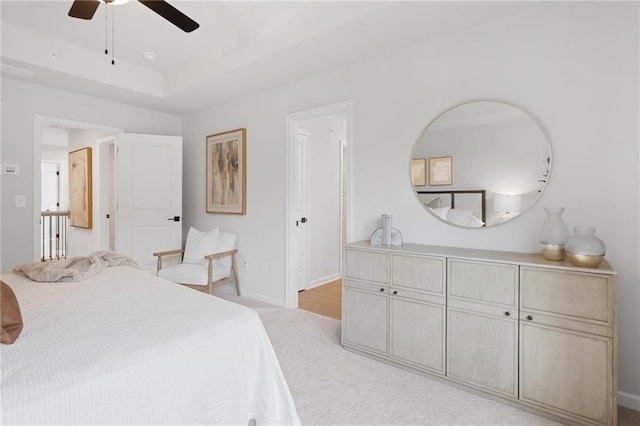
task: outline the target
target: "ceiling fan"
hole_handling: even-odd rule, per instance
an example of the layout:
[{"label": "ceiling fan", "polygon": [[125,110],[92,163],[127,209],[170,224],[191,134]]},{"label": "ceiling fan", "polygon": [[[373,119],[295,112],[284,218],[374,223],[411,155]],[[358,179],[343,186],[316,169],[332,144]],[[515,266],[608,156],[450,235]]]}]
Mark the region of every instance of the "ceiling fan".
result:
[{"label": "ceiling fan", "polygon": [[[141,3],[156,13],[186,32],[191,32],[200,27],[199,24],[165,1],[163,0],[137,0]],[[108,3],[114,3],[115,0],[75,0],[72,5],[68,15],[72,17],[88,20],[92,19],[97,9],[101,2]]]}]

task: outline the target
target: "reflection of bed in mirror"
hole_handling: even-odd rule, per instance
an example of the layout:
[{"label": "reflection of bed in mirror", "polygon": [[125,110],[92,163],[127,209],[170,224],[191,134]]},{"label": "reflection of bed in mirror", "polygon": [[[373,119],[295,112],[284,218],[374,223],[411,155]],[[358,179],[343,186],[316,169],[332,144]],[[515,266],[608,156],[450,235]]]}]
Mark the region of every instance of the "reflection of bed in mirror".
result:
[{"label": "reflection of bed in mirror", "polygon": [[418,197],[431,212],[440,218],[450,223],[467,227],[483,227],[486,222],[486,190],[438,190],[436,191],[417,191]]}]

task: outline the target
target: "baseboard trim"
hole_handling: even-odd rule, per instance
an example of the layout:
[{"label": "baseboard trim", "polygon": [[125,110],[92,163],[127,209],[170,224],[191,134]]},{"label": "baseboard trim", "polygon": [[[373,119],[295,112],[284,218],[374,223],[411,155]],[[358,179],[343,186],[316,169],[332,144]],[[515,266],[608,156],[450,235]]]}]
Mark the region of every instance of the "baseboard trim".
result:
[{"label": "baseboard trim", "polygon": [[241,293],[243,297],[246,297],[262,302],[277,306],[278,307],[285,307],[284,300],[273,298],[257,293],[245,290],[241,288]]},{"label": "baseboard trim", "polygon": [[334,281],[342,277],[340,275],[339,273],[335,273],[330,275],[314,280],[309,283],[309,287],[306,289],[308,290],[312,288],[320,286]]},{"label": "baseboard trim", "polygon": [[620,391],[618,391],[618,405],[628,408],[633,410],[640,411],[640,395],[636,395]]}]

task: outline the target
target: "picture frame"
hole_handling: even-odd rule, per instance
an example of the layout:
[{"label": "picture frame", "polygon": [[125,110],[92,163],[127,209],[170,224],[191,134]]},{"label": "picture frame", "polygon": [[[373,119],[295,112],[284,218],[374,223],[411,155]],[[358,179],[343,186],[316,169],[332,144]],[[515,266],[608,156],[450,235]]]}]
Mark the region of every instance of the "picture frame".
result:
[{"label": "picture frame", "polygon": [[426,172],[426,158],[416,158],[412,159],[411,166],[411,174],[412,182],[414,186],[426,186],[427,175]]},{"label": "picture frame", "polygon": [[70,226],[89,229],[92,229],[92,220],[93,216],[92,205],[92,147],[86,147],[73,151],[69,152],[69,202]]},{"label": "picture frame", "polygon": [[452,159],[451,155],[444,157],[435,157],[429,158],[429,185],[433,186],[444,185],[452,185],[453,180]]},{"label": "picture frame", "polygon": [[206,136],[206,213],[212,213],[233,214],[246,215],[246,128],[233,130]]}]

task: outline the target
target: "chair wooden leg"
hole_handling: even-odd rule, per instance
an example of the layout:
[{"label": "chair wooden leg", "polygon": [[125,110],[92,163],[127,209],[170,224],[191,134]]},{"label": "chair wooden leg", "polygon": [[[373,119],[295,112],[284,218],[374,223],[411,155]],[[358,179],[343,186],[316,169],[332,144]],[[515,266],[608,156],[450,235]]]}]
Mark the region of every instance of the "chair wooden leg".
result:
[{"label": "chair wooden leg", "polygon": [[237,292],[238,296],[240,296],[241,295],[239,278],[237,264],[235,254],[232,257],[232,269],[234,274]]},{"label": "chair wooden leg", "polygon": [[208,269],[207,290],[207,294],[211,294],[213,287],[213,264],[212,259],[208,259]]}]

